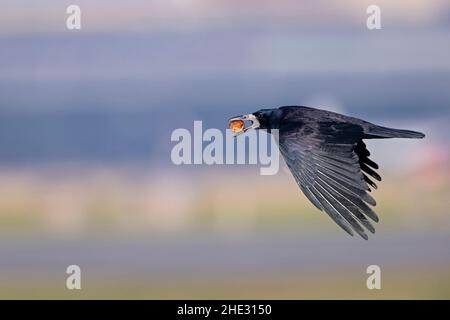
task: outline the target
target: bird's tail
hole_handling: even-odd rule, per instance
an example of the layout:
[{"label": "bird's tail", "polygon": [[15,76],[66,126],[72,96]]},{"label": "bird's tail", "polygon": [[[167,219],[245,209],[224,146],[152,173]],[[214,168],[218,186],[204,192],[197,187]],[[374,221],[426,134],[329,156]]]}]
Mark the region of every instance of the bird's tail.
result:
[{"label": "bird's tail", "polygon": [[425,137],[425,134],[424,134],[420,132],[410,130],[398,129],[391,128],[373,125],[375,126],[371,127],[370,128],[368,132],[367,131],[368,138],[407,138],[420,139]]}]

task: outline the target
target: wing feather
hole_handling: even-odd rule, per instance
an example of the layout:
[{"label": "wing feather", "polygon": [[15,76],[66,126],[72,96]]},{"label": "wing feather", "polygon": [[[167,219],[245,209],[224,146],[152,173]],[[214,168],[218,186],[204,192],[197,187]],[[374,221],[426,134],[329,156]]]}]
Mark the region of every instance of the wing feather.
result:
[{"label": "wing feather", "polygon": [[280,151],[301,190],[310,201],[319,209],[325,212],[343,229],[351,235],[355,232],[365,239],[369,239],[364,229],[374,233],[375,229],[368,219],[378,222],[378,217],[369,205],[375,206],[376,202],[368,193],[370,187],[377,188],[376,184],[368,176],[378,181],[382,181],[380,175],[374,170],[379,168],[376,163],[369,159],[370,153],[361,139],[357,139],[353,143],[346,141],[346,143],[328,142],[326,138],[317,135],[312,139],[307,139],[298,132],[294,131],[280,135]]},{"label": "wing feather", "polygon": [[352,228],[348,221],[345,220],[336,210],[325,198],[316,188],[315,186],[311,186],[310,189],[317,198],[323,207],[325,212],[344,230],[349,234],[353,236],[353,233]]}]

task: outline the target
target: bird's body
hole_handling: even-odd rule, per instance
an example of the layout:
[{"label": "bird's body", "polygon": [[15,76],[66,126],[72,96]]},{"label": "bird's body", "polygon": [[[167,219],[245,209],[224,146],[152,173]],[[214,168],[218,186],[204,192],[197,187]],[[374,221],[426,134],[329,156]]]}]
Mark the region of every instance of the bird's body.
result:
[{"label": "bird's body", "polygon": [[414,131],[388,128],[376,125],[369,122],[329,111],[306,107],[296,106],[286,106],[275,109],[263,109],[242,118],[255,122],[251,128],[257,128],[271,130],[278,129],[280,151],[284,158],[286,163],[300,188],[306,196],[318,209],[326,212],[339,226],[352,235],[354,231],[364,238],[368,238],[363,227],[374,233],[374,229],[366,216],[377,223],[378,217],[369,205],[375,206],[375,201],[369,194],[372,188],[378,188],[373,180],[382,181],[376,170],[379,166],[369,158],[370,154],[362,139],[389,138],[423,138],[424,134]]}]

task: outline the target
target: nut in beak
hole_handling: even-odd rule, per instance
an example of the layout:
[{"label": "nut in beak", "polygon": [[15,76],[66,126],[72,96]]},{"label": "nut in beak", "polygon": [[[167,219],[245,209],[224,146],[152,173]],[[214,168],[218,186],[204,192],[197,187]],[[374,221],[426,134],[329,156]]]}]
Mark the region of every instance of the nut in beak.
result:
[{"label": "nut in beak", "polygon": [[[236,136],[240,134],[245,132],[250,129],[259,127],[259,122],[256,117],[252,114],[248,114],[250,115],[243,115],[231,118],[228,124],[229,128]],[[245,121],[250,121],[251,125],[245,126]]]},{"label": "nut in beak", "polygon": [[245,124],[243,120],[239,119],[233,119],[229,121],[229,127],[231,131],[235,134],[236,134],[244,130]]}]

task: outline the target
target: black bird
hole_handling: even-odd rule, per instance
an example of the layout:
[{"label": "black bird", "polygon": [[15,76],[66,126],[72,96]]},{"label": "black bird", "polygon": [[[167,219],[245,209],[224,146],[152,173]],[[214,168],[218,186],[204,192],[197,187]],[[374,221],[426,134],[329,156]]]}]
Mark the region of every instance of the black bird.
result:
[{"label": "black bird", "polygon": [[376,202],[369,194],[371,188],[376,189],[377,185],[373,180],[381,181],[381,177],[375,170],[379,168],[377,164],[369,158],[370,153],[362,139],[407,138],[424,138],[425,134],[414,131],[389,128],[373,124],[363,120],[324,110],[301,106],[285,106],[274,109],[262,109],[252,114],[235,117],[230,120],[230,128],[233,122],[247,120],[252,122],[251,126],[235,129],[236,134],[252,129],[266,129],[270,132],[274,129],[279,129],[279,149],[286,163],[303,193],[318,209],[324,211],[343,229],[353,237],[353,230],[367,241],[368,237],[363,227],[373,233],[375,229],[366,217],[378,223],[378,217],[369,205],[375,206]]}]

